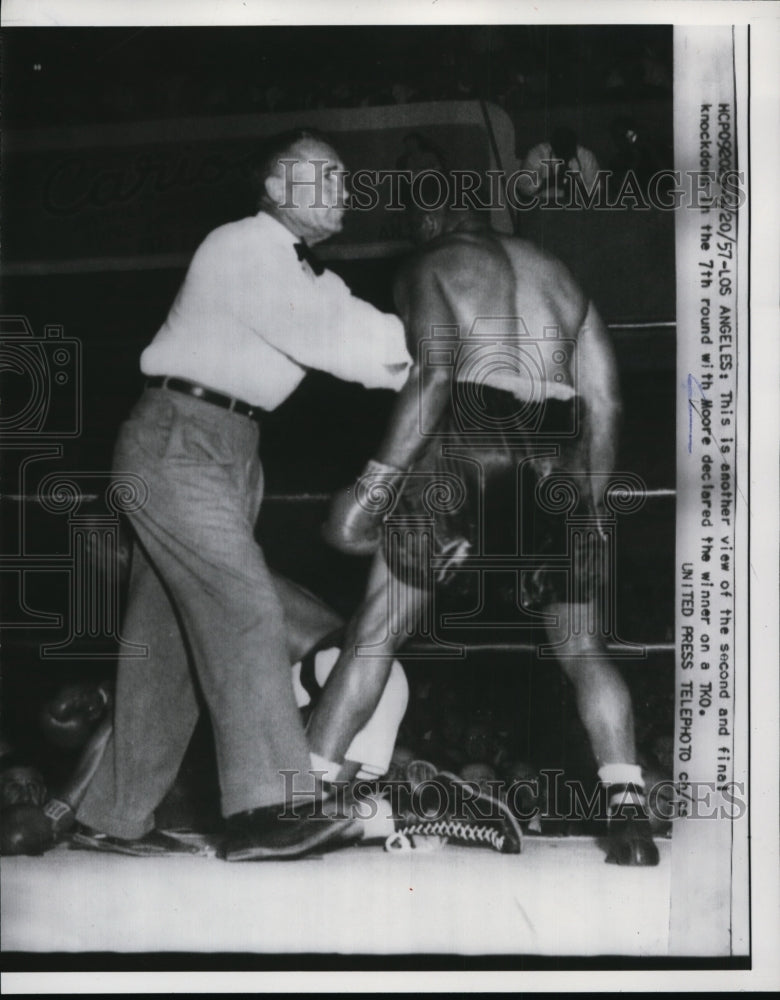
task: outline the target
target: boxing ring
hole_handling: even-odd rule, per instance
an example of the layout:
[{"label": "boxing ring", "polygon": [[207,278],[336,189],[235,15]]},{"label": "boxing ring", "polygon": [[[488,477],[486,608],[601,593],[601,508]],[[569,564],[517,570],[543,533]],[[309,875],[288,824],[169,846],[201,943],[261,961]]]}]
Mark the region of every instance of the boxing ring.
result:
[{"label": "boxing ring", "polygon": [[[41,857],[5,857],[0,870],[4,959],[23,969],[26,954],[123,953],[132,964],[132,953],[161,955],[243,953],[261,957],[318,954],[542,956],[613,954],[642,957],[667,954],[672,839],[657,839],[662,859],[657,869],[606,866],[598,840],[590,836],[526,835],[520,857],[450,845],[438,850],[388,855],[380,845],[360,846],[296,861],[227,866],[213,857],[142,859],[71,850],[63,843]],[[503,638],[498,634],[461,636],[465,660],[480,656],[501,659],[532,656],[538,645],[528,638]],[[74,591],[93,595],[103,586],[107,603],[118,586],[116,561],[108,560],[101,568],[86,559],[72,561]],[[321,519],[330,494],[277,492],[266,497],[267,506],[304,521]],[[673,658],[674,643],[657,637],[641,644],[643,654],[622,661],[629,671],[646,671]],[[646,514],[666,521],[677,492],[671,486],[652,486],[642,491]],[[401,656],[412,678],[417,663],[430,658],[431,636],[411,637]],[[614,324],[615,340],[654,331],[673,332],[674,323]],[[68,643],[95,642],[85,618],[81,635],[72,628]],[[95,530],[89,518],[71,530]],[[620,657],[622,644],[609,643],[612,653]],[[79,497],[88,509],[95,496]]]},{"label": "boxing ring", "polygon": [[[228,865],[213,857],[132,858],[72,850],[62,843],[41,857],[4,857],[0,866],[4,967],[25,967],[26,955],[94,953],[120,953],[123,960],[146,954],[202,953],[281,957],[349,955],[664,956],[669,944],[671,839],[659,838],[660,866],[647,869],[604,865],[604,852],[594,837],[527,834],[519,857],[455,846],[391,856],[379,846],[360,846],[295,861]],[[608,638],[607,647],[629,674],[650,685],[657,674],[672,698],[674,505],[676,492],[663,473],[674,466],[673,445],[663,444],[664,434],[675,434],[673,298],[671,292],[662,304],[663,319],[621,318],[610,324],[622,369],[637,384],[660,373],[668,394],[650,429],[642,411],[631,415],[636,454],[647,444],[655,466],[646,486],[624,488],[624,498],[642,507],[634,538],[624,539],[622,518],[616,518],[615,556],[634,551],[638,592],[631,582],[618,596],[633,607],[625,641]],[[90,669],[115,648],[119,637],[119,568],[114,557],[98,565],[85,557],[89,532],[101,531],[118,551],[119,511],[105,513],[103,482],[91,493],[89,478],[80,478],[68,504],[57,506],[57,482],[21,484],[12,500],[21,509],[37,504],[68,538],[39,558],[38,569],[63,576],[70,607],[113,609],[109,620],[65,615],[58,631],[29,615],[13,634],[11,646],[23,666],[36,663],[39,649],[49,646],[48,669],[76,656]],[[348,461],[323,472],[330,455],[317,455],[316,441],[288,483],[272,483],[264,501],[260,538],[270,562],[348,615],[359,598],[366,564],[327,554],[318,533],[335,475],[343,477]],[[117,350],[127,352],[126,363],[137,363],[129,321],[115,305],[133,296],[132,278],[139,270],[154,287],[153,300],[167,301],[186,254],[115,253],[88,260],[11,264],[23,308],[39,274],[52,274],[53,308],[77,298],[87,278],[98,285],[102,271],[115,278],[120,291],[104,291],[103,314],[116,323]],[[420,664],[447,663],[449,656],[466,665],[533,661],[538,645],[524,630],[455,629],[444,648],[435,634],[411,636],[400,656],[411,678]],[[93,426],[92,454],[105,461],[118,414],[137,389],[131,384],[110,401],[93,370],[93,415],[105,416],[105,439]],[[302,426],[287,443],[287,410],[269,430],[271,465],[289,460],[317,409],[307,397],[300,405]],[[360,249],[363,262],[386,268],[390,244],[374,239]],[[2,557],[2,568],[12,574],[35,570],[35,557],[22,550]],[[337,112],[336,122],[351,139],[350,128],[386,109]],[[351,248],[337,245],[323,255],[335,268],[348,266]],[[506,163],[512,143],[494,109],[491,116]],[[650,313],[645,302],[620,303],[619,317]],[[153,309],[139,301],[133,323],[146,330]],[[97,333],[88,346],[97,369],[106,349]],[[468,126],[492,124],[484,109],[475,109]],[[657,557],[663,565],[656,590],[647,584]],[[322,439],[347,425],[336,419],[322,431]],[[447,129],[464,114],[462,107],[447,113]],[[486,165],[498,166],[494,134]],[[327,398],[330,384],[314,392],[314,405]],[[510,556],[484,566],[512,567]],[[205,137],[211,125],[192,123]],[[221,123],[214,135],[231,134]],[[429,111],[413,109],[421,122]],[[528,713],[534,712],[529,684]],[[113,140],[132,145],[132,136]],[[314,456],[314,473],[304,462]],[[353,405],[345,394],[344,413]]]},{"label": "boxing ring", "polygon": [[[661,860],[657,868],[624,868],[603,864],[603,854],[590,838],[526,837],[521,856],[503,856],[491,851],[448,845],[442,851],[388,854],[379,846],[352,847],[320,857],[307,857],[295,861],[227,865],[213,858],[141,859],[68,850],[63,844],[41,858],[3,858],[2,874],[3,957],[9,972],[16,968],[15,953],[66,953],[58,967],[68,967],[68,953],[123,953],[118,967],[148,969],[155,953],[175,953],[256,955],[258,968],[264,968],[262,956],[289,956],[289,968],[298,968],[295,955],[428,955],[549,956],[620,955],[640,957],[666,955],[668,944],[671,842],[659,841]],[[145,954],[136,963],[131,952]]]}]

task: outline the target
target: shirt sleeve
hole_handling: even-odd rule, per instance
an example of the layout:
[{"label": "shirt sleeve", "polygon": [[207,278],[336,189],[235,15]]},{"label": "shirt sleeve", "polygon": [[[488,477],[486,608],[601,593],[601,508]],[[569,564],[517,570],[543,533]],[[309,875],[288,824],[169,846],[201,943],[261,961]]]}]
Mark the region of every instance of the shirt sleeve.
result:
[{"label": "shirt sleeve", "polygon": [[327,270],[319,277],[314,277],[295,260],[281,264],[276,256],[272,265],[255,274],[252,293],[238,296],[237,304],[242,313],[241,320],[254,329],[266,342],[300,366],[326,372],[346,381],[357,382],[369,388],[400,389],[406,381],[411,364],[401,320],[396,315],[383,313],[370,304],[353,295],[340,277]]}]

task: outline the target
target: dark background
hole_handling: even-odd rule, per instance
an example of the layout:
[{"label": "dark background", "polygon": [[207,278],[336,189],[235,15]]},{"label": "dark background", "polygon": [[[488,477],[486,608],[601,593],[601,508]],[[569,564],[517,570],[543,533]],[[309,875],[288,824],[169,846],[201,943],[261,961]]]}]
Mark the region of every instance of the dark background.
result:
[{"label": "dark background", "polygon": [[[13,150],[13,137],[36,129],[301,110],[384,105],[437,100],[487,100],[502,106],[515,125],[517,155],[546,136],[544,131],[563,116],[606,166],[612,154],[608,125],[617,113],[632,115],[664,165],[671,165],[671,28],[655,26],[326,28],[6,29],[2,39],[4,145]],[[270,562],[348,615],[360,595],[366,563],[334,554],[318,539],[324,499],[289,500],[290,495],[330,493],[359,470],[381,434],[392,397],[314,374],[264,423],[262,447],[269,491],[258,531]],[[118,425],[141,389],[137,358],[164,318],[184,273],[180,267],[132,272],[16,274],[3,280],[2,314],[27,317],[37,335],[51,322],[82,343],[82,432],[61,440],[63,457],[39,470],[106,470]],[[499,751],[541,767],[563,766],[576,776],[589,774],[592,763],[568,688],[556,667],[527,654],[471,653],[465,663],[408,663],[413,696],[402,738],[422,755],[447,730],[470,759],[493,760]],[[597,302],[608,323],[674,320],[674,233],[671,213],[535,213],[520,216],[517,229],[561,255]],[[649,487],[674,485],[675,385],[673,330],[660,327],[614,332],[625,404],[619,467],[641,475]],[[649,499],[642,511],[619,521],[618,633],[633,642],[670,642],[673,618],[674,503]],[[11,742],[55,776],[70,764],[53,758],[37,736],[35,716],[44,698],[67,678],[106,676],[110,660],[41,661],[39,645],[63,638],[63,630],[32,628],[6,629],[3,645],[3,732]],[[636,701],[639,738],[646,759],[661,767],[672,728],[672,655],[664,652],[624,665]],[[4,551],[14,551],[22,513],[27,552],[64,554],[69,540],[61,521],[18,496],[16,452],[8,450],[2,503]],[[396,260],[334,262],[354,291],[384,308],[391,308],[390,289]],[[63,613],[68,606],[64,573],[27,574],[25,598],[34,609]],[[3,223],[14,214],[13,159],[5,155],[1,182]],[[5,609],[18,607],[18,576],[3,572]],[[253,211],[240,186],[224,220]],[[26,390],[7,369],[3,373],[5,401]],[[90,256],[89,248],[74,238],[72,259]],[[3,260],[15,259],[14,245],[3,240]],[[37,234],[40,260],[47,258],[44,232]],[[22,493],[32,494],[38,474],[35,470]]]},{"label": "dark background", "polygon": [[184,116],[312,109],[474,98],[495,100],[512,113],[530,107],[564,107],[573,100],[583,108],[623,98],[632,102],[672,98],[672,29],[662,25],[506,26],[256,27],[5,29],[3,37],[4,121],[7,128],[28,128],[48,125],[146,120]]}]

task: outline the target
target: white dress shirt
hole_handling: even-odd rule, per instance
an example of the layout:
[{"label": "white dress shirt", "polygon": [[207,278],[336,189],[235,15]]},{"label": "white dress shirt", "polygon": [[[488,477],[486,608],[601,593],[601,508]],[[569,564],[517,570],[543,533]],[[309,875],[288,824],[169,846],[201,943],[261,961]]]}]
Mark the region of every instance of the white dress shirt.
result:
[{"label": "white dress shirt", "polygon": [[279,406],[300,383],[308,369],[317,369],[371,388],[401,389],[411,364],[401,320],[352,295],[347,285],[330,270],[317,277],[307,263],[298,260],[294,245],[299,239],[272,216],[262,213],[222,226],[210,233],[197,250],[166,321],[141,356],[141,369],[145,375],[166,375],[185,378],[270,411]]}]

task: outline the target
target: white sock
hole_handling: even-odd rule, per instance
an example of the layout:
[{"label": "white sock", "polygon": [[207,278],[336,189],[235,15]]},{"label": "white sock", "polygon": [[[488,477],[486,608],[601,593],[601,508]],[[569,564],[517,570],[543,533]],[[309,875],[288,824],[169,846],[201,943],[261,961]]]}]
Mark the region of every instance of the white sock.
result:
[{"label": "white sock", "polygon": [[384,841],[395,832],[396,828],[392,810],[392,805],[389,800],[378,795],[371,794],[363,796],[362,794],[354,807],[355,811],[353,815],[361,821],[364,841]]},{"label": "white sock", "polygon": [[635,764],[609,763],[601,766],[598,770],[598,777],[605,786],[614,785],[632,784],[644,791],[644,784],[641,767]]},{"label": "white sock", "polygon": [[385,775],[386,767],[383,771],[380,766],[368,764],[362,764],[356,774],[356,779],[367,781],[376,781]]},{"label": "white sock", "polygon": [[[598,775],[602,783],[606,786],[608,794],[607,808],[610,815],[625,805],[631,804],[644,807],[646,805],[644,793],[644,782],[640,765],[612,763],[603,765],[598,771]],[[624,785],[634,785],[636,790],[625,790]],[[609,791],[614,787],[614,792]]]}]

